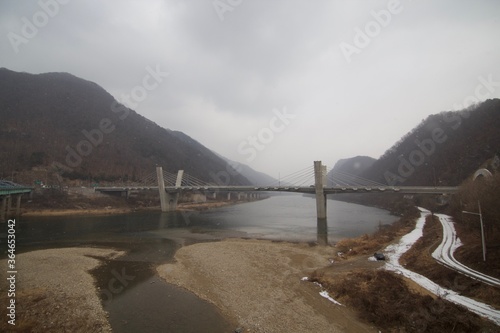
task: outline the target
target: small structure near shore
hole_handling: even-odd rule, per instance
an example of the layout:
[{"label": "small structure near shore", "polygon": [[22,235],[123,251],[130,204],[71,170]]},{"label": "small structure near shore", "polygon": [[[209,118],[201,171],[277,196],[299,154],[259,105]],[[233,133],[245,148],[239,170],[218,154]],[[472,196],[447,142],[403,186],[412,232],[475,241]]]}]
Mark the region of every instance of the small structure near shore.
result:
[{"label": "small structure near shore", "polygon": [[23,194],[32,192],[32,188],[26,186],[20,185],[10,181],[4,180],[0,180],[0,198],[1,202],[0,211],[0,222],[5,220],[8,217],[12,215],[12,203],[14,199],[16,202],[15,214],[16,216],[20,215],[21,198]]}]

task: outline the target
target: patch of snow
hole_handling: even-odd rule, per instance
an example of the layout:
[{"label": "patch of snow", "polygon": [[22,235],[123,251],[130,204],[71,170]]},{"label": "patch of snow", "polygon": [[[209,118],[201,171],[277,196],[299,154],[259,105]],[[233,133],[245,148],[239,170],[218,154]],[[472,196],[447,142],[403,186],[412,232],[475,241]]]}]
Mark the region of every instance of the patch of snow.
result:
[{"label": "patch of snow", "polygon": [[[333,303],[338,305],[343,306],[341,303],[333,299],[326,290],[325,291],[323,287],[320,283],[316,282],[312,282],[316,285],[319,286],[322,290],[319,294],[323,297],[327,299]],[[301,279],[303,282],[305,278],[307,281],[307,277]]]},{"label": "patch of snow", "polygon": [[406,235],[402,237],[398,244],[389,245],[385,250],[389,259],[384,267],[386,270],[393,271],[406,277],[412,280],[418,284],[436,295],[453,303],[461,305],[467,308],[471,311],[479,315],[490,319],[498,325],[500,325],[500,311],[496,310],[492,307],[488,305],[463,296],[451,290],[443,288],[427,278],[419,274],[406,269],[399,264],[399,259],[422,235],[422,231],[425,224],[425,218],[431,213],[425,209],[419,208],[421,215],[417,221],[415,229]]},{"label": "patch of snow", "polygon": [[369,256],[371,257],[368,257],[368,261],[375,261],[376,263],[377,259],[373,256]]},{"label": "patch of snow", "polygon": [[500,279],[495,278],[474,270],[458,261],[454,256],[455,251],[462,245],[462,243],[456,234],[455,225],[451,217],[443,214],[436,214],[440,221],[443,228],[443,239],[441,243],[432,254],[432,257],[440,263],[467,276],[491,285],[500,286]]},{"label": "patch of snow", "polygon": [[301,281],[308,281],[308,277],[303,277],[302,276]]},{"label": "patch of snow", "polygon": [[323,297],[327,299],[333,303],[338,305],[343,306],[340,302],[337,301],[330,297],[329,293],[325,290],[324,290],[319,293],[322,297]]}]

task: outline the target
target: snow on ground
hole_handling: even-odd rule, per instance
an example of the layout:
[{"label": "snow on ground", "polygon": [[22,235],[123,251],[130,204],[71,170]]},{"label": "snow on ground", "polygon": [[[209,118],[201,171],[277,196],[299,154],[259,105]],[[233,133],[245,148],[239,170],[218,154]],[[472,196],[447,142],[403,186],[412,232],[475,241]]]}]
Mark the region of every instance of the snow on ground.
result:
[{"label": "snow on ground", "polygon": [[418,239],[422,237],[426,217],[431,213],[423,208],[419,208],[421,215],[417,221],[415,229],[401,238],[398,244],[393,244],[386,247],[385,252],[387,261],[384,269],[398,273],[412,280],[421,286],[438,296],[449,301],[463,306],[467,308],[471,311],[479,315],[490,319],[498,325],[500,325],[500,311],[496,310],[492,307],[488,305],[460,295],[453,291],[442,287],[425,277],[417,273],[411,271],[405,268],[399,263],[399,259],[405,252],[409,250]]},{"label": "snow on ground", "polygon": [[331,297],[330,297],[329,293],[325,290],[324,290],[320,292],[320,295],[325,298],[332,302],[332,303],[342,306],[342,304]]},{"label": "snow on ground", "polygon": [[432,254],[433,258],[437,260],[440,263],[465,275],[491,285],[500,287],[500,280],[482,273],[474,270],[464,265],[454,258],[454,253],[462,244],[456,233],[455,227],[451,217],[443,214],[436,214],[442,224],[443,230],[443,239],[441,243]]},{"label": "snow on ground", "polygon": [[[322,284],[321,284],[317,282],[312,282],[316,285],[323,289],[319,294],[323,297],[327,299],[331,302],[337,305],[343,306],[341,303],[332,298],[326,290],[324,290]],[[308,277],[305,277],[301,278],[301,281],[309,281],[309,279]]]}]

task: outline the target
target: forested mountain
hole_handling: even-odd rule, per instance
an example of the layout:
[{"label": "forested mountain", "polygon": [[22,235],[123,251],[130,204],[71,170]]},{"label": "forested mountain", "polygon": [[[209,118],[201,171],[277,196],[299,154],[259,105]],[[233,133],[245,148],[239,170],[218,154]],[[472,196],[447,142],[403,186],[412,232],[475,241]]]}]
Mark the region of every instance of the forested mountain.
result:
[{"label": "forested mountain", "polygon": [[389,149],[372,166],[361,175],[365,178],[391,185],[458,185],[472,174],[486,162],[500,155],[500,99],[492,99],[462,111],[450,112],[444,112],[428,117]]},{"label": "forested mountain", "polygon": [[36,75],[16,72],[1,68],[0,73],[0,178],[15,178],[26,181],[32,173],[41,172],[48,178],[55,174],[58,179],[83,179],[97,181],[129,180],[138,179],[155,171],[157,165],[170,172],[183,169],[192,176],[213,183],[221,173],[229,173],[231,177],[223,177],[230,184],[250,184],[247,179],[230,168],[224,160],[202,145],[185,134],[165,129],[120,104],[108,93],[98,85],[66,73],[49,73]]},{"label": "forested mountain", "polygon": [[334,181],[336,178],[342,179],[345,181],[352,177],[358,177],[360,176],[373,165],[376,160],[374,158],[366,156],[355,156],[357,157],[342,159],[338,160],[331,171],[327,174],[328,184],[326,185],[332,186],[336,185]]},{"label": "forested mountain", "polygon": [[267,174],[257,171],[253,169],[247,165],[238,163],[230,160],[223,157],[229,164],[239,171],[239,173],[249,180],[253,185],[264,186],[275,185],[279,183],[279,180],[272,177]]}]

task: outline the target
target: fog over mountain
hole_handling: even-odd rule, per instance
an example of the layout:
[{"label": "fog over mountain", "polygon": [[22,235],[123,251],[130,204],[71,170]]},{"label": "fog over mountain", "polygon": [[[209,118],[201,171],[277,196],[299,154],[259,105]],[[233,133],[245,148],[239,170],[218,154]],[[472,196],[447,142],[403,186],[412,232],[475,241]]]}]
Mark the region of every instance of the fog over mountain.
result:
[{"label": "fog over mountain", "polygon": [[161,166],[167,171],[174,173],[181,169],[193,176],[208,182],[226,182],[226,184],[251,184],[246,178],[238,173],[221,158],[195,140],[180,132],[163,128],[119,103],[108,93],[96,84],[65,73],[49,73],[36,75],[11,71],[4,68],[0,70],[0,116],[2,123],[0,130],[0,177],[9,177],[15,172],[19,177],[34,170],[43,170],[47,173],[54,173],[69,179],[83,179],[99,181],[137,180],[155,171],[156,166]]},{"label": "fog over mountain", "polygon": [[[151,0],[145,1],[75,1],[48,0],[44,1],[0,1],[0,42],[1,66],[19,72],[39,73],[65,72],[98,84],[119,102],[162,127],[183,132],[210,149],[230,159],[271,175],[289,175],[319,160],[331,168],[340,159],[357,155],[379,157],[395,142],[428,115],[461,109],[475,103],[500,97],[500,44],[496,42],[500,28],[500,2],[489,0],[394,1],[380,0],[364,1],[318,0],[313,2],[296,0],[207,1]],[[275,123],[276,110],[290,114],[289,123]]]}]

